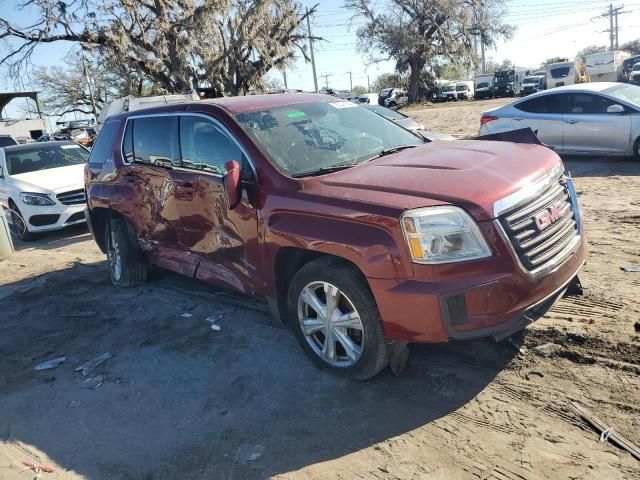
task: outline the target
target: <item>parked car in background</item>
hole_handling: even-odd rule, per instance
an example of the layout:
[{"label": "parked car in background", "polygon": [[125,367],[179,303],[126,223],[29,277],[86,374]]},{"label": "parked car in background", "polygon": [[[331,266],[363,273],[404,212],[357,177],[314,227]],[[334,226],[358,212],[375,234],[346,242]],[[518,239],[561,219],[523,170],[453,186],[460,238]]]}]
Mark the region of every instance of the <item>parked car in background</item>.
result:
[{"label": "parked car in background", "polygon": [[456,82],[444,79],[436,79],[431,95],[431,100],[434,102],[441,102],[447,100],[446,95],[444,91],[444,87],[452,84]]},{"label": "parked car in background", "polygon": [[579,83],[579,68],[575,61],[564,61],[550,64],[547,67],[547,88],[549,89]]},{"label": "parked car in background", "polygon": [[361,104],[365,104],[378,105],[378,100],[379,94],[373,93],[366,93],[368,94],[363,94],[357,97],[357,103]]},{"label": "parked car in background", "polygon": [[495,72],[494,89],[494,97],[511,97],[519,95],[520,93],[522,82],[526,74],[526,70],[521,68],[512,69],[503,71]]},{"label": "parked car in background", "polygon": [[14,145],[18,145],[18,141],[10,135],[0,135],[0,147],[10,146]]},{"label": "parked car in background", "polygon": [[623,81],[633,83],[631,79],[631,73],[636,63],[640,63],[640,55],[635,55],[627,58],[623,60],[622,70],[623,72]]},{"label": "parked car in background", "polygon": [[445,84],[442,88],[442,95],[445,101],[453,101],[457,100],[457,98],[456,83],[454,81],[453,83],[446,85]]},{"label": "parked car in background", "polygon": [[388,88],[383,90],[379,93],[378,100],[379,105],[391,108],[400,107],[406,105],[408,101],[408,97],[406,92],[404,89],[396,88]]},{"label": "parked car in background", "polygon": [[635,63],[629,75],[629,82],[637,85],[640,85],[640,62],[636,62],[638,63]]},{"label": "parked car in background", "polygon": [[460,81],[456,83],[456,95],[457,99],[466,99],[468,100],[474,98],[474,81]]},{"label": "parked car in background", "polygon": [[0,205],[10,212],[8,216],[18,237],[25,241],[29,240],[33,233],[60,229],[73,224],[84,222],[85,198],[83,184],[83,170],[90,153],[84,148],[70,141],[60,142],[38,142],[26,145],[9,146],[0,149]]},{"label": "parked car in background", "polygon": [[525,96],[541,91],[546,90],[546,75],[529,75],[524,78],[520,92],[520,96]]},{"label": "parked car in background", "polygon": [[591,82],[615,82],[624,80],[624,72],[623,70],[624,60],[631,56],[629,53],[624,51],[610,51],[592,54],[585,56],[586,72]]},{"label": "parked car in background", "polygon": [[602,83],[578,84],[547,90],[484,113],[481,119],[480,134],[496,133],[526,127],[536,131],[540,140],[560,153],[588,155],[633,156],[640,160],[640,87],[621,83]]},{"label": "parked car in background", "polygon": [[479,74],[475,76],[474,94],[474,98],[479,99],[485,99],[492,98],[494,94],[493,90],[494,88],[494,74],[493,73],[489,74]]},{"label": "parked car in background", "polygon": [[[227,98],[126,113],[106,119],[85,170],[89,226],[100,248],[107,256],[113,285],[132,286],[144,282],[149,263],[265,299],[276,317],[290,323],[304,351],[321,367],[351,378],[366,379],[406,353],[406,342],[440,342],[484,336],[507,337],[544,314],[574,280],[585,260],[585,240],[572,179],[565,177],[561,161],[553,151],[538,145],[471,140],[425,143],[405,129],[356,104],[317,94],[301,94]],[[540,200],[553,197],[552,205]]]}]

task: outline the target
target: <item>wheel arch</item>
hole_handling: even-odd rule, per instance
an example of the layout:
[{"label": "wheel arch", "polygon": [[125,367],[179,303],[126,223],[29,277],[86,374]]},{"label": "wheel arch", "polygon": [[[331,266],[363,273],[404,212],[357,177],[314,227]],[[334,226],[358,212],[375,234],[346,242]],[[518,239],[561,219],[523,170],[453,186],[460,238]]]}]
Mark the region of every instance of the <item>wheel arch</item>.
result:
[{"label": "wheel arch", "polygon": [[[95,207],[90,210],[89,218],[91,231],[98,246],[102,252],[106,254],[107,250],[107,247],[105,243],[105,236],[110,220],[116,218],[122,218],[126,220],[125,217],[115,210],[108,207]],[[129,227],[129,233],[132,234],[129,222],[126,222]]]}]

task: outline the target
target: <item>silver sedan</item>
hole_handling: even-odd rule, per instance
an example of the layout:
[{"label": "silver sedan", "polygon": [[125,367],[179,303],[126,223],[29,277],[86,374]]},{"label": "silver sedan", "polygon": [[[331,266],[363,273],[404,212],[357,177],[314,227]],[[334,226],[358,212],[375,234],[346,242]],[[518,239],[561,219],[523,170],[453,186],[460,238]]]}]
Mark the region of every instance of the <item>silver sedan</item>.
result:
[{"label": "silver sedan", "polygon": [[634,156],[640,160],[640,87],[621,83],[608,83],[602,82],[571,85],[540,92],[495,109],[487,111],[482,115],[479,133],[481,135],[528,127],[536,131],[541,141],[559,153],[589,155]]}]

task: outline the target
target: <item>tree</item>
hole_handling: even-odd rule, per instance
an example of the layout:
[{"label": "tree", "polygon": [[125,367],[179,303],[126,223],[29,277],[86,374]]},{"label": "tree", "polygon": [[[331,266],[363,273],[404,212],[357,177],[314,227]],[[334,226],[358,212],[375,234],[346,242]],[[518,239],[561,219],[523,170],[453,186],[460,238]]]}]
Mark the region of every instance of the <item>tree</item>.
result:
[{"label": "tree", "polygon": [[[586,56],[591,54],[605,52],[609,49],[605,46],[590,45],[578,51],[576,55],[576,60],[582,64],[586,64]],[[549,62],[552,63],[554,62]]]},{"label": "tree", "polygon": [[550,57],[552,58],[547,58],[542,64],[542,66],[547,66],[554,63],[564,62],[568,61],[568,59],[564,57]]},{"label": "tree", "polygon": [[358,85],[355,85],[352,90],[352,94],[355,96],[359,96],[368,93],[366,87]]},{"label": "tree", "polygon": [[487,46],[493,46],[497,38],[510,36],[513,28],[502,23],[503,0],[392,0],[379,7],[373,7],[376,3],[371,0],[345,0],[345,6],[366,22],[358,29],[359,47],[362,51],[379,52],[384,57],[376,60],[393,59],[396,63],[396,70],[401,74],[408,73],[408,92],[410,101],[416,101],[422,82],[423,69],[432,70],[433,64],[444,61],[460,64],[477,64],[477,57],[474,50],[474,39],[479,35]]},{"label": "tree", "polygon": [[640,39],[637,39],[630,41],[620,46],[620,49],[626,51],[632,55],[640,55]]},{"label": "tree", "polygon": [[371,92],[379,92],[386,88],[403,87],[405,82],[398,74],[385,73],[380,75],[375,79],[371,85]]},{"label": "tree", "polygon": [[269,70],[283,65],[299,52],[306,58],[306,35],[303,26],[307,13],[302,13],[300,5],[293,0],[162,0],[147,1],[125,0],[23,0],[23,5],[38,10],[39,18],[29,27],[21,28],[0,17],[0,39],[15,40],[7,43],[8,51],[0,60],[12,78],[18,78],[39,44],[63,41],[74,43],[106,65],[130,76],[128,83],[139,87],[146,81],[150,81],[167,93],[188,92],[199,86],[210,86],[218,93],[243,94],[252,86],[262,89],[262,79]]},{"label": "tree", "polygon": [[443,65],[434,68],[435,77],[437,78],[453,80],[462,80],[468,77],[469,73],[467,68],[457,64],[447,63]]}]

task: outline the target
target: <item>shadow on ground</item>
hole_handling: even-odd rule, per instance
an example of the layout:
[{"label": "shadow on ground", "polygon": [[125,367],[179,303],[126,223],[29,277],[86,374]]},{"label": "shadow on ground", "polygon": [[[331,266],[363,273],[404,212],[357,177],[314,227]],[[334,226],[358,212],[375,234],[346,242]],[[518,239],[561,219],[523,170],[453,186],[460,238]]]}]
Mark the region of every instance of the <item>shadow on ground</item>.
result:
[{"label": "shadow on ground", "polygon": [[33,234],[33,239],[27,242],[21,241],[14,236],[12,238],[15,250],[17,251],[33,249],[46,250],[60,248],[77,243],[89,240],[91,236],[85,223],[67,227],[61,230],[50,232],[45,232]]},{"label": "shadow on ground", "polygon": [[[256,305],[232,294],[168,273],[137,289],[116,289],[110,285],[105,262],[82,264],[3,287],[13,289],[0,303],[4,319],[0,326],[0,413],[0,440],[21,441],[46,454],[66,470],[90,478],[146,478],[171,479],[232,478],[243,479],[264,478],[342,456],[429,424],[470,401],[513,359],[515,348],[482,340],[435,346],[415,346],[407,370],[398,378],[386,372],[365,383],[341,379],[317,370],[302,352],[289,328],[274,322]],[[108,351],[114,356],[92,373],[103,375],[104,384],[96,389],[82,389],[83,376],[74,370],[79,364]],[[67,362],[53,370],[33,371],[33,367],[44,360],[66,354]],[[214,332],[205,318],[214,317],[222,329]],[[251,462],[242,458],[245,453],[261,453]]]},{"label": "shadow on ground", "polygon": [[563,155],[562,158],[567,171],[569,171],[573,177],[598,177],[623,176],[640,176],[640,161],[633,158],[607,157],[599,157],[573,156]]}]

